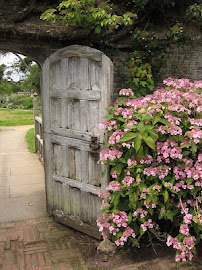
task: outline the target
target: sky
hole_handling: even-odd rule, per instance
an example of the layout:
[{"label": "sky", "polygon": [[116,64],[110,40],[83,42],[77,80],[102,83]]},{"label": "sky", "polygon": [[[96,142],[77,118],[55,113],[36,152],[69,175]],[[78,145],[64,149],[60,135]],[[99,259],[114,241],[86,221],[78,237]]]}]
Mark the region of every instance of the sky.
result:
[{"label": "sky", "polygon": [[[7,53],[5,56],[1,55],[0,56],[0,65],[4,64],[8,67],[7,70],[8,71],[13,69],[9,68],[17,59],[18,61],[18,59],[16,55],[12,53]],[[17,81],[18,81],[23,77],[17,72],[13,72],[12,77],[11,75],[12,80]],[[23,58],[25,57],[23,55],[19,55]]]}]

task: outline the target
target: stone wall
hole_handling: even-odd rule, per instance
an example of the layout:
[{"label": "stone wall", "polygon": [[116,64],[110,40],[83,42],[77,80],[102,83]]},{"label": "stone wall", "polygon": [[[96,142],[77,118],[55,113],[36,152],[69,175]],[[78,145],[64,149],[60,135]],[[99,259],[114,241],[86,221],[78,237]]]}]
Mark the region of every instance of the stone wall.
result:
[{"label": "stone wall", "polygon": [[[170,53],[169,57],[165,58],[162,66],[157,76],[156,81],[157,79],[157,84],[161,84],[164,79],[169,77],[178,78],[187,78],[192,81],[197,80],[202,80],[202,43],[198,43],[197,45],[188,46],[185,51],[182,48],[174,47]],[[114,65],[114,98],[116,98],[120,89],[128,87],[127,83],[127,79],[128,61],[130,55],[128,52],[117,50],[111,51],[105,51],[106,55],[111,59]]]},{"label": "stone wall", "polygon": [[125,52],[118,51],[117,50],[116,55],[110,57],[114,65],[114,98],[115,100],[118,96],[118,94],[119,90],[127,87],[127,79],[128,65],[129,53]]},{"label": "stone wall", "polygon": [[191,46],[190,46],[185,50],[176,47],[172,49],[172,51],[169,56],[164,63],[161,69],[160,70],[158,78],[158,82],[162,82],[162,80],[168,77],[179,78],[187,78],[191,80],[191,81],[198,80],[202,80],[202,43],[195,45]]}]

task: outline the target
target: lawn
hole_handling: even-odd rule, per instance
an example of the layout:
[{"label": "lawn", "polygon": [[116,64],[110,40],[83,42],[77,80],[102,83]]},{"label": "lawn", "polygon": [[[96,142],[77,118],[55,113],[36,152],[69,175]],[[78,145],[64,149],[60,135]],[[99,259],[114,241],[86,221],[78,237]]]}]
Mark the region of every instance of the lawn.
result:
[{"label": "lawn", "polygon": [[33,113],[33,111],[31,110],[26,110],[8,109],[0,109],[0,126],[12,126],[25,125],[29,125],[34,124]]},{"label": "lawn", "polygon": [[34,132],[34,128],[30,128],[32,129],[29,129],[26,135],[26,139],[28,146],[28,148],[29,152],[34,153],[36,152],[35,147],[35,139]]}]

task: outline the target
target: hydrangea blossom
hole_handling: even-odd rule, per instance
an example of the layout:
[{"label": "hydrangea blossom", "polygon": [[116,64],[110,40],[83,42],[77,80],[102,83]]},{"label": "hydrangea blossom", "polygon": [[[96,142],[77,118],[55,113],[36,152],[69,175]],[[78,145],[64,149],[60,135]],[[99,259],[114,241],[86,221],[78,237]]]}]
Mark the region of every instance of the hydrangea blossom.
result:
[{"label": "hydrangea blossom", "polygon": [[109,111],[111,119],[104,121],[99,124],[100,129],[104,127],[108,130],[109,139],[108,143],[109,147],[100,152],[100,162],[112,167],[111,174],[112,179],[107,188],[107,192],[101,193],[103,215],[96,221],[104,240],[110,236],[117,246],[123,246],[128,240],[138,245],[138,240],[145,232],[163,235],[167,233],[162,225],[162,218],[166,223],[169,219],[177,227],[178,233],[167,235],[167,245],[173,247],[177,252],[175,258],[176,262],[191,260],[196,252],[195,245],[202,237],[201,229],[202,221],[202,215],[200,194],[202,183],[202,161],[201,144],[202,132],[201,128],[202,124],[201,114],[202,110],[202,99],[201,95],[202,81],[191,82],[187,79],[177,79],[169,78],[163,81],[165,87],[158,87],[154,93],[143,97],[135,98],[131,89],[122,89],[119,93],[121,97],[114,102],[114,106]]}]

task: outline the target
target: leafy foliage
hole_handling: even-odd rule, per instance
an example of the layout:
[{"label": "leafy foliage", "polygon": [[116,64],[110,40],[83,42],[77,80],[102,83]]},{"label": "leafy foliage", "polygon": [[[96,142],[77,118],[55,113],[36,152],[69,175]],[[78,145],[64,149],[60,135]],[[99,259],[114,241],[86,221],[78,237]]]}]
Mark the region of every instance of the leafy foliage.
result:
[{"label": "leafy foliage", "polygon": [[36,64],[34,64],[30,66],[27,71],[27,75],[25,79],[23,80],[21,85],[22,91],[38,92],[36,93],[40,94],[40,67]]},{"label": "leafy foliage", "polygon": [[101,192],[103,215],[96,221],[104,238],[110,237],[118,247],[129,241],[138,246],[141,238],[146,232],[151,240],[151,234],[163,241],[167,241],[167,245],[176,249],[176,262],[191,260],[196,252],[195,246],[200,240],[200,233],[202,229],[201,200],[200,193],[202,184],[201,180],[202,172],[202,142],[201,119],[202,103],[201,93],[202,87],[202,80],[192,83],[186,79],[175,80],[171,78],[163,81],[167,88],[157,88],[154,93],[140,98],[134,98],[134,93],[129,89],[122,89],[114,107],[109,109],[109,114],[104,122],[100,123],[100,128],[107,127],[109,137],[107,149],[101,151],[100,162],[110,167],[111,181],[107,188],[107,192]]},{"label": "leafy foliage", "polygon": [[195,27],[202,28],[202,6],[199,0],[190,0],[186,1],[180,0],[129,0],[125,1],[121,0],[102,1],[90,0],[70,0],[63,1],[54,9],[50,9],[44,12],[40,17],[48,23],[68,26],[72,25],[89,33],[93,31],[98,34],[102,32],[108,33],[108,31],[113,32],[113,34],[117,33],[119,29],[132,25],[130,33],[134,40],[133,44],[134,48],[129,61],[128,80],[128,86],[134,91],[136,96],[146,95],[154,89],[155,79],[163,60],[168,54],[173,43],[184,46],[189,42],[198,40],[199,36],[193,34],[189,35],[186,29],[189,24],[194,22]]},{"label": "leafy foliage", "polygon": [[41,16],[41,18],[49,23],[53,23],[60,24],[68,26],[70,24],[78,27],[85,30],[88,33],[93,30],[95,33],[99,34],[103,28],[111,30],[114,29],[118,29],[121,25],[125,25],[125,26],[133,24],[133,18],[137,18],[135,13],[127,12],[122,15],[118,15],[113,12],[112,6],[107,3],[98,3],[94,0],[69,0],[67,1],[63,1],[58,5],[56,9],[50,9],[44,12]]}]

